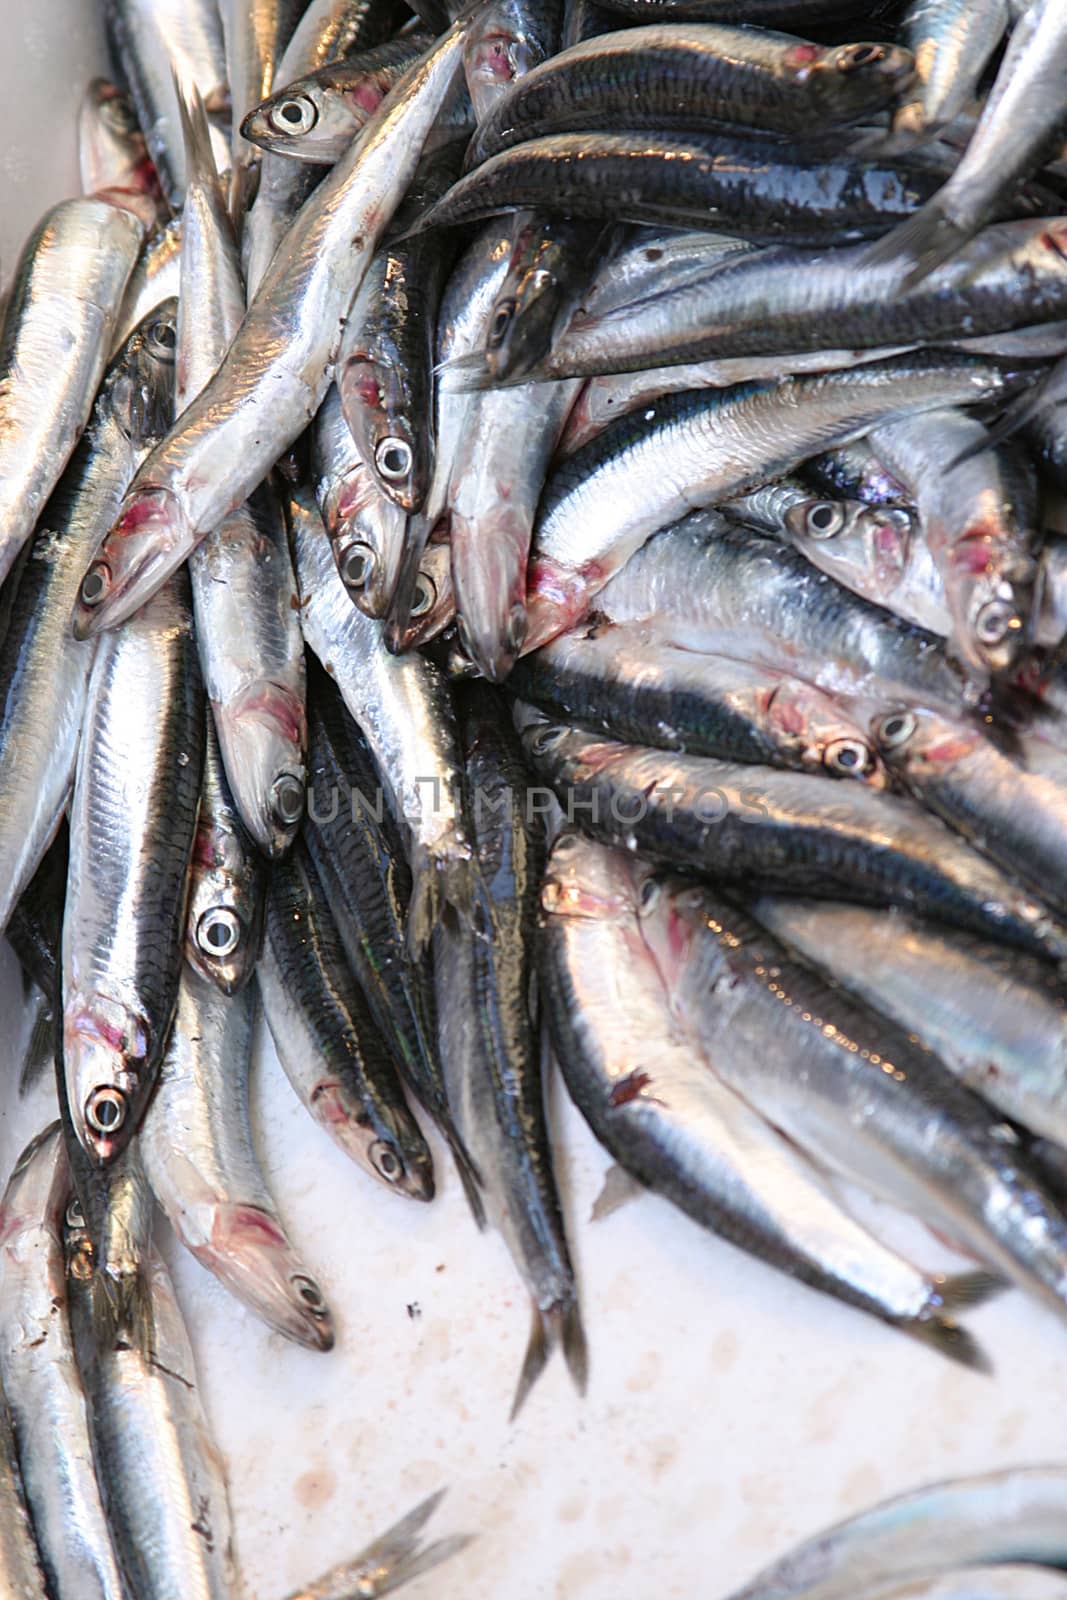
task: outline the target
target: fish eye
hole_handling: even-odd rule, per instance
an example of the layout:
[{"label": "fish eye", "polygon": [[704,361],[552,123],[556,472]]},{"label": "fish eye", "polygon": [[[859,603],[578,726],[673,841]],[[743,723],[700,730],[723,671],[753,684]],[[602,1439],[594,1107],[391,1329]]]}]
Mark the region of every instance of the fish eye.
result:
[{"label": "fish eye", "polygon": [[241,941],[242,929],[241,921],[233,910],[225,907],[216,907],[204,912],[197,924],[195,937],[198,948],[207,956],[218,958],[226,957],[234,953]]},{"label": "fish eye", "polygon": [[889,749],[899,749],[912,738],[917,728],[917,720],[912,712],[894,712],[883,718],[876,728],[876,737],[881,745]]},{"label": "fish eye", "polygon": [[339,569],[342,580],[348,589],[363,590],[371,580],[376,562],[375,552],[370,546],[362,542],[354,542],[342,555]]},{"label": "fish eye", "polygon": [[303,781],[291,773],[282,773],[276,779],[271,789],[271,812],[277,824],[284,828],[291,827],[299,821],[303,813],[305,793]]},{"label": "fish eye", "polygon": [[302,94],[287,97],[276,103],[269,111],[268,120],[272,128],[280,134],[302,135],[312,131],[318,120],[318,111],[312,100],[307,96]]},{"label": "fish eye", "polygon": [[804,517],[804,530],[810,538],[818,540],[833,538],[842,531],[846,520],[844,505],[834,501],[818,501],[808,507]]},{"label": "fish eye", "polygon": [[327,1307],[325,1299],[317,1284],[309,1277],[303,1274],[296,1274],[289,1280],[306,1308],[312,1316],[319,1317],[326,1315]]},{"label": "fish eye", "polygon": [[508,297],[498,301],[495,307],[487,336],[487,349],[497,349],[502,344],[507,334],[517,308],[517,303],[514,298]]},{"label": "fish eye", "polygon": [[152,353],[162,360],[173,361],[177,343],[176,327],[172,319],[159,318],[150,325],[147,331],[148,346]]},{"label": "fish eye", "polygon": [[546,754],[561,745],[567,735],[568,729],[561,725],[544,725],[533,730],[528,736],[528,745],[534,755]]},{"label": "fish eye", "polygon": [[110,569],[104,561],[98,561],[91,566],[82,581],[79,593],[81,601],[85,606],[94,607],[100,604],[105,598],[110,587],[111,579]]},{"label": "fish eye", "polygon": [[403,1176],[404,1170],[403,1164],[395,1149],[383,1141],[379,1140],[370,1145],[369,1158],[375,1170],[389,1183],[395,1183]]},{"label": "fish eye", "polygon": [[393,436],[389,436],[379,441],[374,452],[375,465],[381,477],[390,482],[399,481],[410,474],[413,462],[413,454],[410,445],[403,439]]},{"label": "fish eye", "polygon": [[642,912],[650,912],[659,900],[662,892],[662,885],[653,877],[648,877],[641,886],[638,897],[639,907]]},{"label": "fish eye", "polygon": [[980,643],[987,645],[996,645],[1002,642],[1006,636],[1017,624],[1015,609],[1007,600],[991,600],[982,606],[977,615],[975,625],[976,636]]},{"label": "fish eye", "polygon": [[885,59],[886,53],[883,47],[877,44],[857,44],[843,48],[840,52],[837,61],[838,69],[844,73],[862,70],[877,64]]},{"label": "fish eye", "polygon": [[871,765],[871,752],[863,740],[852,738],[842,738],[829,743],[824,754],[824,764],[830,771],[845,775],[859,775],[867,772]]},{"label": "fish eye", "polygon": [[125,1095],[119,1090],[109,1086],[104,1086],[92,1091],[85,1104],[84,1113],[86,1124],[97,1134],[107,1137],[116,1134],[124,1123],[127,1115],[127,1103]]},{"label": "fish eye", "polygon": [[426,615],[431,611],[437,600],[437,591],[432,579],[427,574],[421,573],[416,584],[410,613],[413,618],[418,618]]}]

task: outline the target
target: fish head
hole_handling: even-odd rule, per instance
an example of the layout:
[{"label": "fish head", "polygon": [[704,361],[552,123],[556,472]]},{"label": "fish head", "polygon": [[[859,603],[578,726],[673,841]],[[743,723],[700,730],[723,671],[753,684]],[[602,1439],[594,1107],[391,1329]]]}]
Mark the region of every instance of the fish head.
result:
[{"label": "fish head", "polygon": [[503,683],[526,643],[528,628],[526,600],[526,562],[531,530],[529,521],[521,512],[515,513],[501,497],[488,517],[479,523],[476,546],[461,510],[454,505],[452,515],[453,537],[457,548],[476,549],[477,560],[455,564],[456,606],[459,616],[457,630],[460,647],[488,680]]},{"label": "fish head", "polygon": [[148,202],[147,217],[149,224],[162,222],[169,213],[155,166],[149,154],[132,99],[112,82],[98,77],[91,82],[84,98],[79,116],[78,139],[83,191],[87,194],[116,190],[139,196]]},{"label": "fish head", "polygon": [[636,909],[634,863],[626,852],[606,847],[588,839],[574,828],[566,828],[557,838],[551,850],[542,883],[541,908],[545,917],[561,917],[627,924],[633,924]]},{"label": "fish head", "polygon": [[[911,86],[915,76],[915,61],[910,51],[884,41],[851,43],[828,49],[798,43],[786,56],[793,77],[808,84],[809,93],[830,118],[849,120],[873,112],[899,98]],[[814,48],[819,52],[815,58],[809,54]]]},{"label": "fish head", "polygon": [[400,653],[428,643],[437,637],[454,620],[456,608],[451,569],[451,548],[448,542],[429,543],[424,550],[414,588],[408,625],[400,637]]},{"label": "fish head", "polygon": [[432,468],[432,450],[428,428],[418,426],[414,401],[399,365],[367,350],[353,351],[337,373],[336,379],[344,413],[357,450],[372,474],[379,492],[410,515],[420,510],[427,496]]},{"label": "fish head", "polygon": [[804,767],[833,777],[848,778],[879,788],[886,786],[886,774],[872,740],[861,726],[851,717],[847,706],[841,707],[826,693],[802,681],[783,678],[774,684],[761,705],[762,715],[780,743],[791,746]]},{"label": "fish head", "polygon": [[76,992],[68,997],[63,1018],[64,1069],[71,1115],[79,1141],[92,1159],[101,1166],[111,1163],[128,1144],[141,1119],[154,1082],[150,1053],[152,1045],[147,1021],[116,1000],[98,993],[80,997]]},{"label": "fish head", "polygon": [[568,287],[551,268],[550,262],[539,254],[529,261],[524,254],[523,237],[530,229],[522,227],[515,245],[508,274],[489,316],[485,342],[485,367],[497,382],[519,377],[531,371],[549,351]]},{"label": "fish head", "polygon": [[405,514],[401,507],[382,494],[371,470],[361,461],[344,476],[326,498],[323,513],[337,568],[350,598],[364,614],[380,619],[385,616],[397,579],[404,536]]},{"label": "fish head", "polygon": [[329,95],[311,76],[293,82],[252,109],[242,120],[240,131],[243,138],[265,150],[307,160],[333,161],[334,155],[317,156],[314,146],[324,144],[340,115],[342,140],[355,134],[359,125],[341,106],[330,112],[327,104],[338,97]]},{"label": "fish head", "polygon": [[130,490],[122,503],[117,520],[103,542],[83,578],[74,612],[72,631],[81,641],[120,624],[139,609],[183,563],[196,540],[181,499],[165,487],[139,484]]},{"label": "fish head", "polygon": [[185,955],[191,966],[228,996],[237,994],[254,972],[262,937],[264,909],[265,865],[244,839],[234,832],[213,826],[202,814],[192,855],[185,934]]},{"label": "fish head", "polygon": [[333,1318],[321,1288],[296,1255],[276,1217],[258,1206],[229,1202],[214,1207],[210,1237],[195,1247],[193,1254],[224,1282],[234,1285],[242,1301],[251,1306],[270,1325],[303,1346],[326,1352],[334,1346]]},{"label": "fish head", "polygon": [[295,838],[304,814],[306,787],[306,712],[303,696],[292,687],[269,680],[254,680],[237,696],[225,704],[212,704],[235,802],[245,824],[259,848],[273,859],[285,854]]},{"label": "fish head", "polygon": [[985,735],[980,725],[954,719],[935,710],[900,707],[875,717],[872,723],[872,735],[881,756],[891,774],[906,783],[921,785],[924,776],[933,776],[957,765],[975,752],[984,743]]},{"label": "fish head", "polygon": [[358,1165],[386,1187],[408,1198],[423,1201],[432,1200],[435,1190],[432,1157],[413,1118],[407,1117],[407,1126],[387,1108],[372,1109],[354,1099],[345,1084],[324,1078],[312,1091],[311,1103],[315,1116],[327,1126],[334,1139]]},{"label": "fish head", "polygon": [[864,582],[864,593],[880,586],[890,589],[898,583],[906,568],[913,530],[912,518],[906,509],[872,507],[859,500],[810,499],[789,507],[784,525],[798,548],[823,570],[846,580],[849,574]]},{"label": "fish head", "polygon": [[500,4],[490,5],[468,33],[463,56],[466,82],[477,121],[481,122],[512,84],[538,64],[542,54],[511,14],[505,0]]},{"label": "fish head", "polygon": [[1040,569],[1038,562],[1023,549],[1005,549],[999,539],[988,537],[980,525],[953,546],[950,575],[945,587],[955,618],[960,619],[953,641],[971,674],[1001,676],[1017,670],[1030,651],[1039,595]]},{"label": "fish head", "polygon": [[110,370],[103,386],[101,400],[131,443],[141,450],[165,435],[173,421],[177,340],[177,300],[171,297],[153,309],[136,327]]}]

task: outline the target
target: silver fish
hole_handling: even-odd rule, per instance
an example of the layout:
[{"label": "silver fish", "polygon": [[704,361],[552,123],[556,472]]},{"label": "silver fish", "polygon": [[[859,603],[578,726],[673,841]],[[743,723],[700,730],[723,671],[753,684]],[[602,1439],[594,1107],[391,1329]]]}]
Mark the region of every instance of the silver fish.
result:
[{"label": "silver fish", "polygon": [[976,91],[981,74],[1007,28],[1009,17],[1009,0],[920,0],[911,0],[902,33],[915,59],[916,91],[897,111],[892,124],[898,143],[911,138],[925,139],[963,112]]},{"label": "silver fish", "polygon": [[206,721],[203,780],[190,873],[185,942],[185,961],[228,996],[239,992],[252,976],[261,946],[267,867],[243,825],[225,779],[213,715],[209,712]]},{"label": "silver fish", "polygon": [[112,354],[117,353],[133,331],[151,311],[166,301],[178,296],[180,284],[181,223],[179,218],[171,221],[151,234],[144,244],[127,286],[112,341]]},{"label": "silver fish", "polygon": [[124,206],[94,197],[64,201],[47,213],[22,251],[0,336],[0,582],[7,575],[38,520],[84,428],[110,352],[120,306],[144,236],[142,222]]},{"label": "silver fish", "polygon": [[311,1349],[328,1350],[333,1346],[332,1318],[322,1291],[288,1239],[253,1145],[248,1099],[255,998],[250,988],[231,998],[220,994],[215,985],[186,968],[182,976],[175,1022],[157,1088],[140,1133],[139,1144],[148,1181],[180,1240],[219,1281],[271,1327]]},{"label": "silver fish", "polygon": [[403,546],[406,517],[402,509],[382,494],[371,471],[356,448],[343,413],[337,387],[332,385],[312,427],[312,449],[317,498],[339,573],[353,602],[370,617],[384,618],[396,582]]}]

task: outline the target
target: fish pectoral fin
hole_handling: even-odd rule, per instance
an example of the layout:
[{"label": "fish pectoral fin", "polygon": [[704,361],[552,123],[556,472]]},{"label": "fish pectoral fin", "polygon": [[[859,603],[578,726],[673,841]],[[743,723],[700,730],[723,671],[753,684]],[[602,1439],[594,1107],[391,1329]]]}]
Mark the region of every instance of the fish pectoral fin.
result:
[{"label": "fish pectoral fin", "polygon": [[594,1202],[590,1214],[590,1221],[595,1222],[606,1219],[644,1191],[645,1186],[618,1163],[612,1163],[605,1172],[601,1189]]},{"label": "fish pectoral fin", "polygon": [[1009,1289],[1011,1285],[996,1274],[983,1270],[975,1270],[947,1277],[940,1286],[940,1296],[946,1315],[978,1307]]}]

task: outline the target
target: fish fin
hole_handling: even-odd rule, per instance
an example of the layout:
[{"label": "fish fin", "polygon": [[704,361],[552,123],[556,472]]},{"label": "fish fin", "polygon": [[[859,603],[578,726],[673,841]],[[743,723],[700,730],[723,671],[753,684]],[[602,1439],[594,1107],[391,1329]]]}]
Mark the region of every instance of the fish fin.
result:
[{"label": "fish fin", "polygon": [[477,1228],[481,1231],[487,1227],[487,1221],[482,1192],[483,1182],[479,1171],[454,1126],[449,1121],[441,1124],[441,1130],[447,1142],[454,1161],[459,1179]]},{"label": "fish fin", "polygon": [[975,1270],[947,1277],[939,1285],[940,1298],[945,1311],[949,1314],[979,1307],[1007,1290],[1010,1286],[1006,1281],[995,1274],[984,1270]]},{"label": "fish fin", "polygon": [[644,1191],[644,1186],[618,1163],[612,1163],[605,1172],[601,1189],[594,1202],[590,1214],[590,1222],[596,1222],[606,1219]]},{"label": "fish fin", "polygon": [[589,1364],[587,1343],[578,1301],[575,1296],[564,1304],[559,1315],[560,1337],[564,1358],[573,1382],[579,1394],[584,1396],[588,1381]]},{"label": "fish fin", "polygon": [[403,545],[396,580],[386,613],[383,637],[387,649],[394,654],[403,654],[404,641],[411,625],[411,612],[423,554],[437,519],[420,513],[407,517]]},{"label": "fish fin", "polygon": [[[1053,375],[1056,371],[1055,366],[1037,383],[1014,398],[995,422],[988,425],[985,438],[974,442],[954,457],[945,470],[950,471],[976,457],[1005,443],[1029,423],[1046,404]],[[1053,403],[1063,404],[1062,400]]]},{"label": "fish fin", "polygon": [[154,1318],[149,1283],[145,1271],[113,1277],[105,1268],[94,1271],[91,1294],[93,1333],[98,1348],[117,1348],[121,1343],[135,1348],[147,1359],[154,1358],[155,1338]]},{"label": "fish fin", "polygon": [[427,1498],[354,1557],[332,1569],[308,1586],[312,1593],[327,1592],[337,1600],[375,1600],[430,1570],[456,1554],[473,1541],[474,1535],[452,1535],[420,1548],[420,1534],[446,1493],[443,1488]]},{"label": "fish fin", "polygon": [[33,1024],[24,1054],[18,1082],[18,1094],[21,1099],[36,1086],[45,1070],[52,1066],[54,1057],[55,1016],[51,1005],[44,996],[40,994]]},{"label": "fish fin", "polygon": [[531,1331],[509,1416],[509,1422],[514,1422],[531,1390],[543,1372],[547,1363],[551,1347],[546,1331],[546,1318],[535,1302],[532,1307]]},{"label": "fish fin", "polygon": [[896,262],[907,265],[909,269],[897,293],[904,294],[914,289],[932,273],[965,246],[973,236],[975,229],[955,222],[945,212],[937,196],[933,200],[864,251],[863,265],[881,266]]},{"label": "fish fin", "polygon": [[[497,386],[480,351],[474,351],[464,355],[444,360],[434,367],[434,376],[439,381],[456,377],[463,381],[448,384],[449,393],[470,393],[486,391]],[[523,382],[528,381],[524,376]]]},{"label": "fish fin", "polygon": [[965,1329],[947,1318],[935,1316],[917,1318],[900,1325],[905,1332],[949,1359],[976,1372],[991,1376],[994,1371],[992,1361],[977,1340]]},{"label": "fish fin", "polygon": [[221,195],[221,185],[212,145],[206,108],[198,86],[194,83],[184,83],[172,68],[172,76],[178,104],[187,173],[208,186],[214,185]]}]

